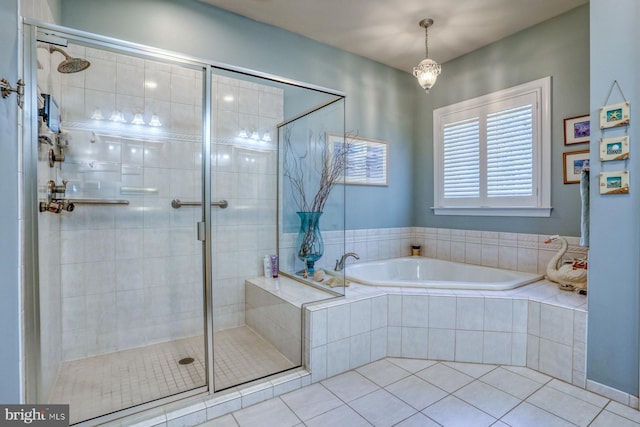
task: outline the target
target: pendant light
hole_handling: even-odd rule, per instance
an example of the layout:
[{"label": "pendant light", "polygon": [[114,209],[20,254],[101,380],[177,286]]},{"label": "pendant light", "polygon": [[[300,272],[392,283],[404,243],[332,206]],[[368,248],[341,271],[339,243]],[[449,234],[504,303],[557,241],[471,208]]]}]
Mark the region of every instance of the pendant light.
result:
[{"label": "pendant light", "polygon": [[419,22],[419,26],[425,29],[425,59],[420,62],[417,66],[413,68],[413,74],[417,79],[422,88],[428,93],[430,88],[434,85],[441,72],[441,66],[433,60],[428,58],[428,28],[435,22],[431,19],[424,19]]}]

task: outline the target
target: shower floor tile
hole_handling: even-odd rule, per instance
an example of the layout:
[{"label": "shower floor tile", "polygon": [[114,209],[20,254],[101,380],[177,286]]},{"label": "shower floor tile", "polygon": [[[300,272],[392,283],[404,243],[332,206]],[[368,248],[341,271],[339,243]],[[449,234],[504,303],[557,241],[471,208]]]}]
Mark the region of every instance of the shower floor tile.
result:
[{"label": "shower floor tile", "polygon": [[[202,336],[186,338],[62,363],[49,403],[64,403],[70,405],[70,420],[72,424],[154,400],[206,385],[206,374],[204,360],[204,342]],[[292,363],[281,354],[274,347],[247,326],[214,332],[214,376],[217,391],[294,367]],[[194,359],[193,363],[182,365],[177,363],[186,356]]]},{"label": "shower floor tile", "polygon": [[281,354],[273,345],[257,334],[249,327],[245,326],[221,331],[214,332],[214,378],[216,391],[220,390],[292,368],[297,366]]}]

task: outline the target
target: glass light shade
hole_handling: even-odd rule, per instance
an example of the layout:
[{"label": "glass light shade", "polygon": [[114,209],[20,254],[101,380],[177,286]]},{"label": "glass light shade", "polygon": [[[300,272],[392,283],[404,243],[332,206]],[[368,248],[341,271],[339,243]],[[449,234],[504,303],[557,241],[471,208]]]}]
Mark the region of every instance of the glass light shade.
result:
[{"label": "glass light shade", "polygon": [[241,129],[238,135],[241,138],[248,138],[248,134],[246,129],[242,128],[244,129]]},{"label": "glass light shade", "polygon": [[253,131],[250,138],[257,141],[258,140],[260,140],[260,137],[258,131]]},{"label": "glass light shade", "polygon": [[150,126],[158,127],[162,125],[159,119],[158,115],[153,114],[149,123]]},{"label": "glass light shade", "polygon": [[140,125],[144,124],[144,122],[143,117],[141,113],[136,113],[134,116],[133,121],[132,119],[131,123],[136,125]]},{"label": "glass light shade", "polygon": [[413,74],[417,79],[422,88],[427,92],[435,83],[437,79],[441,72],[441,66],[434,61],[428,58],[426,58],[419,63],[413,70]]},{"label": "glass light shade", "polygon": [[95,109],[91,117],[94,120],[103,120],[104,118],[100,109]]},{"label": "glass light shade", "polygon": [[109,120],[117,123],[121,123],[125,122],[125,120],[123,114],[117,110],[114,110],[111,115]]}]

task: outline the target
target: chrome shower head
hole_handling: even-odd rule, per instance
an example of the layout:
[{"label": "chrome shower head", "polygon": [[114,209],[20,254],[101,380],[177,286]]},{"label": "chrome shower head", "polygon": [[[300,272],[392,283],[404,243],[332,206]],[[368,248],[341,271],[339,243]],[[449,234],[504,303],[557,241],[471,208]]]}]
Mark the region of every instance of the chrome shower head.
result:
[{"label": "chrome shower head", "polygon": [[84,59],[80,58],[74,58],[70,56],[65,52],[62,49],[52,46],[49,48],[50,53],[57,52],[61,53],[65,58],[57,67],[58,72],[63,73],[74,73],[85,70],[90,66],[90,62]]}]

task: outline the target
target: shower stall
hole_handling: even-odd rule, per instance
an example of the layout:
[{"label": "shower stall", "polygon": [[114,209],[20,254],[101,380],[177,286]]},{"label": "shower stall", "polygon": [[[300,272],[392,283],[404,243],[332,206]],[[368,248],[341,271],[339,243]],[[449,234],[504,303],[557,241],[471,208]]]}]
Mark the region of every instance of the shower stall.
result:
[{"label": "shower stall", "polygon": [[[287,346],[297,351],[284,351],[273,334],[251,322],[260,308],[248,303],[247,281],[262,275],[264,255],[280,254],[283,273],[295,278],[302,261],[295,258],[295,237],[299,223],[291,206],[280,151],[282,129],[287,127],[303,147],[313,141],[316,150],[326,134],[344,134],[344,96],[340,93],[260,73],[28,20],[24,27],[26,93],[23,152],[25,174],[24,203],[26,222],[25,256],[35,268],[27,272],[25,294],[26,391],[29,402],[70,404],[71,424],[104,421],[191,395],[221,391],[302,366],[304,358],[303,309],[278,327],[291,329]],[[325,211],[326,253],[318,266],[326,266],[344,250],[344,188],[336,185]],[[345,292],[341,288],[333,288],[326,299]]]}]

